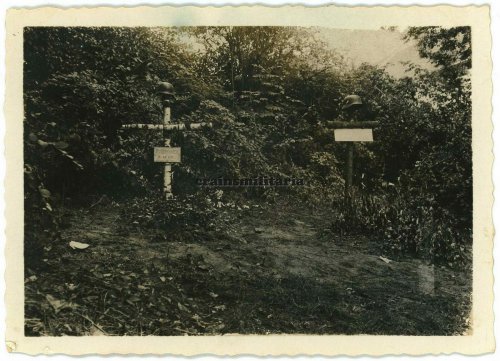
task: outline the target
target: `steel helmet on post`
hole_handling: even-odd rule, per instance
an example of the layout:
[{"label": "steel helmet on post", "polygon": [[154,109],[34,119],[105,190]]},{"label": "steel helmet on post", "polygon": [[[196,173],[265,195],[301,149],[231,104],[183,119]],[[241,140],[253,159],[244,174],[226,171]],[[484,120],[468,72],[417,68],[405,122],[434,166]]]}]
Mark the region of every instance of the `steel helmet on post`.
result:
[{"label": "steel helmet on post", "polygon": [[349,95],[344,98],[344,106],[341,108],[344,110],[349,109],[353,107],[358,107],[362,105],[363,105],[363,103],[360,96],[359,96],[355,94],[351,94],[353,95]]},{"label": "steel helmet on post", "polygon": [[174,88],[172,84],[168,82],[159,82],[157,92],[160,94],[174,96]]},{"label": "steel helmet on post", "polygon": [[170,106],[174,102],[176,97],[175,98],[174,88],[172,84],[168,82],[159,82],[157,89],[157,93],[160,95],[163,106]]}]

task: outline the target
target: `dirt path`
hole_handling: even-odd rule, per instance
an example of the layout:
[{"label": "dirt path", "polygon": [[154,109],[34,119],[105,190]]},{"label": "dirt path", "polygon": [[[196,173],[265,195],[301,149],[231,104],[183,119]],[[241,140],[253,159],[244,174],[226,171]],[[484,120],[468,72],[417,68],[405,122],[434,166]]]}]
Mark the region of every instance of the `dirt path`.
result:
[{"label": "dirt path", "polygon": [[[39,333],[92,334],[99,330],[113,334],[203,334],[226,333],[282,333],[456,334],[465,332],[468,300],[463,298],[470,290],[466,274],[428,265],[418,260],[391,261],[377,252],[376,241],[358,237],[339,237],[324,235],[328,223],[325,214],[295,213],[273,213],[257,207],[238,217],[222,217],[216,237],[203,234],[188,242],[158,241],[157,233],[121,224],[117,207],[102,207],[90,213],[76,212],[71,215],[71,226],[62,235],[66,243],[72,240],[88,243],[90,247],[85,251],[64,250],[61,263],[72,271],[65,279],[57,278],[56,270],[61,264],[49,264],[54,273],[55,288],[46,290],[53,296],[84,309],[93,323],[84,322],[81,329],[60,331],[58,320],[65,312],[57,312],[52,329],[40,326],[38,310],[33,310],[31,329],[36,329]],[[27,295],[37,287],[37,295],[44,286],[28,282]],[[84,284],[79,280],[85,278],[94,283]],[[68,284],[76,288],[68,292]]]}]

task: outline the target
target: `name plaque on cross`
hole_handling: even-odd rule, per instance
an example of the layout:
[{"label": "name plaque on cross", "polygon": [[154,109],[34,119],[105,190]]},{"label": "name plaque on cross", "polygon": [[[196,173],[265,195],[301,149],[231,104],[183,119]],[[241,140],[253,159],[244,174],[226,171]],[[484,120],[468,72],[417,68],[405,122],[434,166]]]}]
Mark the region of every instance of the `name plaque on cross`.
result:
[{"label": "name plaque on cross", "polygon": [[373,142],[373,134],[372,129],[348,128],[344,129],[334,129],[335,141],[340,142]]},{"label": "name plaque on cross", "polygon": [[178,163],[182,162],[181,161],[181,148],[179,147],[155,147],[154,150],[154,162]]}]

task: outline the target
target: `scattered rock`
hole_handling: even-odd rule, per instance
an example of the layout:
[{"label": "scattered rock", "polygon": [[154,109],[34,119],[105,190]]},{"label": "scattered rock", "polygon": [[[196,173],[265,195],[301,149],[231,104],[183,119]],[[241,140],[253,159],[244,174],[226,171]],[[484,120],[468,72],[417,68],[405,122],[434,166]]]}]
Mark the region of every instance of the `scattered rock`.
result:
[{"label": "scattered rock", "polygon": [[85,249],[89,247],[89,244],[74,241],[70,241],[69,244],[69,246],[73,249]]}]

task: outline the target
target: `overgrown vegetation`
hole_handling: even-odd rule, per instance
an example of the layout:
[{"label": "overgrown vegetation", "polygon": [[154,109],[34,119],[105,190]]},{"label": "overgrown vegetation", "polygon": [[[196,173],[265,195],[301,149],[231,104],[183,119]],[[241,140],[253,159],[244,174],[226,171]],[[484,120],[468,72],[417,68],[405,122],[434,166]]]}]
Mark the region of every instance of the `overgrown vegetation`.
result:
[{"label": "overgrown vegetation", "polygon": [[[381,239],[392,249],[445,260],[449,263],[463,259],[471,238],[471,113],[469,69],[470,63],[470,28],[410,28],[405,39],[416,39],[420,52],[437,66],[432,72],[408,65],[408,76],[397,80],[382,69],[367,64],[355,69],[348,69],[337,54],[330,51],[305,28],[234,28],[161,29],[133,28],[28,28],[25,32],[25,122],[26,218],[35,221],[26,223],[26,249],[38,249],[47,242],[33,235],[43,233],[51,240],[57,239],[56,209],[102,194],[118,197],[137,195],[149,197],[147,190],[161,188],[162,176],[150,157],[151,146],[161,141],[160,132],[121,132],[120,125],[134,122],[153,122],[161,118],[161,106],[154,94],[157,81],[166,78],[175,84],[179,99],[174,108],[174,119],[182,121],[206,121],[216,123],[216,128],[201,132],[177,132],[172,141],[183,148],[183,164],[176,168],[175,193],[204,197],[196,186],[196,178],[257,176],[263,174],[304,178],[308,186],[297,190],[299,198],[313,204],[333,202],[332,212],[338,216],[338,227],[365,223],[367,230],[378,231]],[[354,199],[350,205],[343,200],[344,147],[334,142],[326,121],[342,117],[342,98],[349,93],[359,94],[364,99],[363,120],[380,120],[374,145],[356,144],[355,192],[368,201],[359,206]],[[188,37],[203,50],[188,49],[180,37]],[[251,198],[261,197],[263,190],[239,190]],[[436,235],[442,230],[438,241],[426,241],[421,233]],[[382,224],[391,228],[371,226]]]}]

